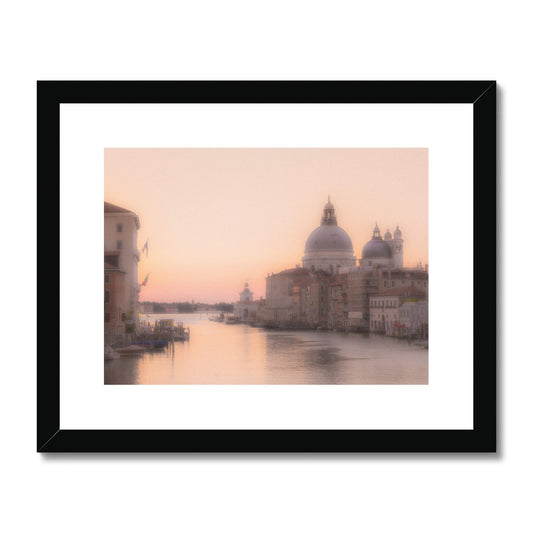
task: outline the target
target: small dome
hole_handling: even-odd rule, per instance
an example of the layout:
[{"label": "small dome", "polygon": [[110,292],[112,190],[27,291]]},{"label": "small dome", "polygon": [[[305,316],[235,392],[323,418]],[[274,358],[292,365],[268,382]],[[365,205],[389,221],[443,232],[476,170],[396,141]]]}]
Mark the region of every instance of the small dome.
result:
[{"label": "small dome", "polygon": [[384,240],[380,239],[372,239],[365,245],[362,251],[362,257],[365,259],[371,259],[384,258],[389,259],[391,256],[391,251],[389,246]]},{"label": "small dome", "polygon": [[399,228],[399,226],[397,226],[396,230],[394,232],[394,238],[398,239],[402,237],[402,234]]},{"label": "small dome", "polygon": [[311,232],[306,242],[305,249],[306,254],[310,252],[332,250],[353,252],[353,247],[352,242],[348,234],[341,228],[335,225],[321,225]]},{"label": "small dome", "polygon": [[384,239],[388,241],[388,240],[392,240],[392,236],[389,230],[387,228],[387,231],[384,236]]},{"label": "small dome", "polygon": [[389,259],[391,256],[391,251],[389,246],[386,241],[382,239],[379,228],[376,223],[372,238],[364,247],[362,251],[362,255],[363,259],[377,259],[382,258]]}]

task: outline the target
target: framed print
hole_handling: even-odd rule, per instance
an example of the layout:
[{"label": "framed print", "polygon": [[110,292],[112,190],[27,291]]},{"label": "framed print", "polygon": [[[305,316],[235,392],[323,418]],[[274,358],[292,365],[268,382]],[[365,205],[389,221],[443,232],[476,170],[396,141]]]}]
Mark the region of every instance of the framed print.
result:
[{"label": "framed print", "polygon": [[37,83],[38,181],[38,364],[37,450],[46,452],[496,452],[495,228],[496,224],[496,85],[495,81],[42,81]]}]

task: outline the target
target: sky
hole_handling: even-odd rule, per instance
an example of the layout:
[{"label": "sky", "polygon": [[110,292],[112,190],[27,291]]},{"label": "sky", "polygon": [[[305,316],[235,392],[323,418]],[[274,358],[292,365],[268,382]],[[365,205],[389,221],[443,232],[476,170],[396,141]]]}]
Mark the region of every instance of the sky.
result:
[{"label": "sky", "polygon": [[190,301],[211,303],[237,301],[246,280],[257,299],[265,294],[265,276],[302,263],[306,238],[319,225],[324,206],[330,196],[336,210],[338,224],[350,235],[358,261],[361,256],[361,250],[371,237],[376,221],[382,234],[399,226],[404,240],[404,266],[414,266],[417,262],[428,263],[428,150],[424,148],[105,148],[104,195],[106,201],[133,211],[139,216],[141,225],[138,235],[139,251],[148,240],[148,253],[142,253],[138,267],[140,283],[149,273],[147,285],[141,289],[140,300],[165,302]]}]

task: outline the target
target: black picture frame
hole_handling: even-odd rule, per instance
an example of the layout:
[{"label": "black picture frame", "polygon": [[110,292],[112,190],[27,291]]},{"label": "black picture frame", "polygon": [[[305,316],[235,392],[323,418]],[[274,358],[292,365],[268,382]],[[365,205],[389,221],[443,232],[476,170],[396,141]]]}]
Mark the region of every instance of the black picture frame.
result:
[{"label": "black picture frame", "polygon": [[[495,81],[37,81],[37,88],[37,313],[37,452],[44,452],[315,452],[496,452],[496,273],[496,106],[497,86]],[[340,103],[451,104],[464,103],[473,105],[474,266],[473,271],[474,325],[473,382],[473,430],[210,430],[61,430],[60,411],[60,374],[59,299],[60,281],[59,244],[60,180],[60,105],[65,103]]]}]

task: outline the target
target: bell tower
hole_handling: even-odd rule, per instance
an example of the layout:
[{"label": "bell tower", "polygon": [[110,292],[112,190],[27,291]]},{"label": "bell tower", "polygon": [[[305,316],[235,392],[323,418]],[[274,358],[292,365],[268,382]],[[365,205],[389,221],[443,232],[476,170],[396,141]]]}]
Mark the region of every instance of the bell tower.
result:
[{"label": "bell tower", "polygon": [[403,241],[402,234],[398,225],[394,233],[394,238],[391,243],[392,254],[393,260],[393,268],[403,268]]}]

